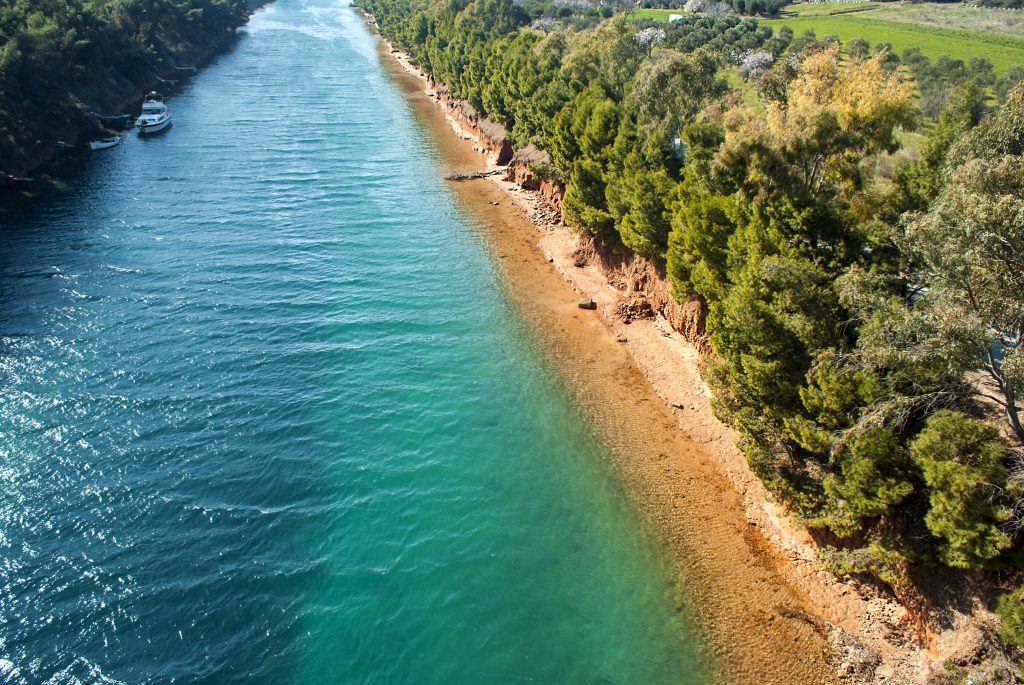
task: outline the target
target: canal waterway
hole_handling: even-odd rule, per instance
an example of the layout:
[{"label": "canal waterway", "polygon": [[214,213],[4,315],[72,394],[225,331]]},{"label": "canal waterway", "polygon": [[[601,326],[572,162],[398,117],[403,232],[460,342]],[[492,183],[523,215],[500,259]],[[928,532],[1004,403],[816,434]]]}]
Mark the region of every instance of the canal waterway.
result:
[{"label": "canal waterway", "polygon": [[352,7],[327,0],[280,0],[255,14],[232,49],[168,100],[176,123],[165,133],[97,153],[60,188],[26,200],[4,199],[0,208],[0,682],[11,683],[683,683],[706,682],[708,666],[666,560],[617,481],[606,452],[501,284],[495,255],[442,176],[439,152],[380,63],[375,38]]}]

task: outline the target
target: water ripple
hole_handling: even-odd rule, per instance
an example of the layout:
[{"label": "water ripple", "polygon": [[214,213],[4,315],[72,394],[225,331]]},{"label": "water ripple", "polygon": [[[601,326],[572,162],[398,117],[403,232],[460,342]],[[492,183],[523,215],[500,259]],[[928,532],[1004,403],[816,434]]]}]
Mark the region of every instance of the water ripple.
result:
[{"label": "water ripple", "polygon": [[678,682],[699,671],[670,602],[659,555],[642,537],[574,406],[549,378],[499,288],[490,258],[439,177],[437,156],[378,62],[373,38],[353,10],[330,0],[281,0],[256,15],[234,48],[171,100],[176,127],[151,140],[130,136],[109,155],[96,156],[63,193],[7,210],[0,233],[0,512],[0,683],[435,683],[534,680],[544,682]]}]

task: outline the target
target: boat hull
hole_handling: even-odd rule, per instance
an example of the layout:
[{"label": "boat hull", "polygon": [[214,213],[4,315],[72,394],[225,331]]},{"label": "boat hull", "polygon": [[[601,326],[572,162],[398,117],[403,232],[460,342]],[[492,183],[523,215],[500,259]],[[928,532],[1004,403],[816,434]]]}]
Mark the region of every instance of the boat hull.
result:
[{"label": "boat hull", "polygon": [[116,137],[109,140],[94,141],[90,142],[90,149],[95,150],[107,149],[116,146],[120,141],[120,137]]},{"label": "boat hull", "polygon": [[158,132],[164,129],[171,124],[171,117],[169,116],[164,121],[153,124],[139,124],[140,135],[146,135]]}]

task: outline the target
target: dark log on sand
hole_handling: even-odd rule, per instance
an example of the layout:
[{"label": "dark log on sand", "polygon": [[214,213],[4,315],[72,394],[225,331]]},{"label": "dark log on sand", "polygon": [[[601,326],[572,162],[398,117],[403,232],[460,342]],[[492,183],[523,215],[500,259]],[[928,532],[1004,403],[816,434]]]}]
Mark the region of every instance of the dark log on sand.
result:
[{"label": "dark log on sand", "polygon": [[492,170],[468,173],[454,172],[445,175],[445,180],[456,181],[460,181],[484,178],[488,176],[504,173],[502,169],[494,169]]}]

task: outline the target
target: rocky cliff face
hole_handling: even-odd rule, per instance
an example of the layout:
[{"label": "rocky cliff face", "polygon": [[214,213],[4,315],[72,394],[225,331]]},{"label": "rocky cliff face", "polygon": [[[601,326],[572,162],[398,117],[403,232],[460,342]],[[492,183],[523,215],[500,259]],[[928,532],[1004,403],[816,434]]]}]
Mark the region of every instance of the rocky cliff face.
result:
[{"label": "rocky cliff face", "polygon": [[537,192],[551,209],[560,213],[565,190],[565,186],[554,177],[553,172],[540,177],[538,170],[542,169],[547,170],[552,169],[553,164],[549,154],[531,145],[516,151],[507,166],[505,180],[515,183],[525,190]]},{"label": "rocky cliff face", "polygon": [[[675,301],[663,268],[630,251],[610,249],[591,239],[581,245],[576,256],[579,266],[590,263],[599,266],[613,286],[623,294],[617,316],[626,321],[639,318],[649,318],[660,313],[671,326],[703,354],[712,352],[705,326],[707,313],[705,304],[698,299],[682,302]],[[554,212],[560,216],[565,187],[549,172],[553,167],[551,157],[545,152],[530,145],[513,153],[506,169],[505,180],[516,184],[523,189],[534,193]],[[542,175],[539,170],[549,171]]]},{"label": "rocky cliff face", "polygon": [[652,318],[658,313],[688,342],[694,345],[701,354],[711,353],[711,349],[706,330],[706,306],[698,299],[678,303],[672,295],[664,270],[646,259],[630,251],[608,249],[592,239],[580,246],[575,256],[578,265],[591,264],[598,266],[606,275],[612,286],[622,294],[617,313],[618,317],[625,321],[642,318]]},{"label": "rocky cliff face", "polygon": [[435,87],[432,94],[444,109],[449,119],[468,136],[477,139],[480,151],[488,155],[496,165],[506,165],[512,160],[514,152],[513,146],[506,136],[506,130],[502,125],[480,116],[468,102],[451,97],[446,87]]}]

